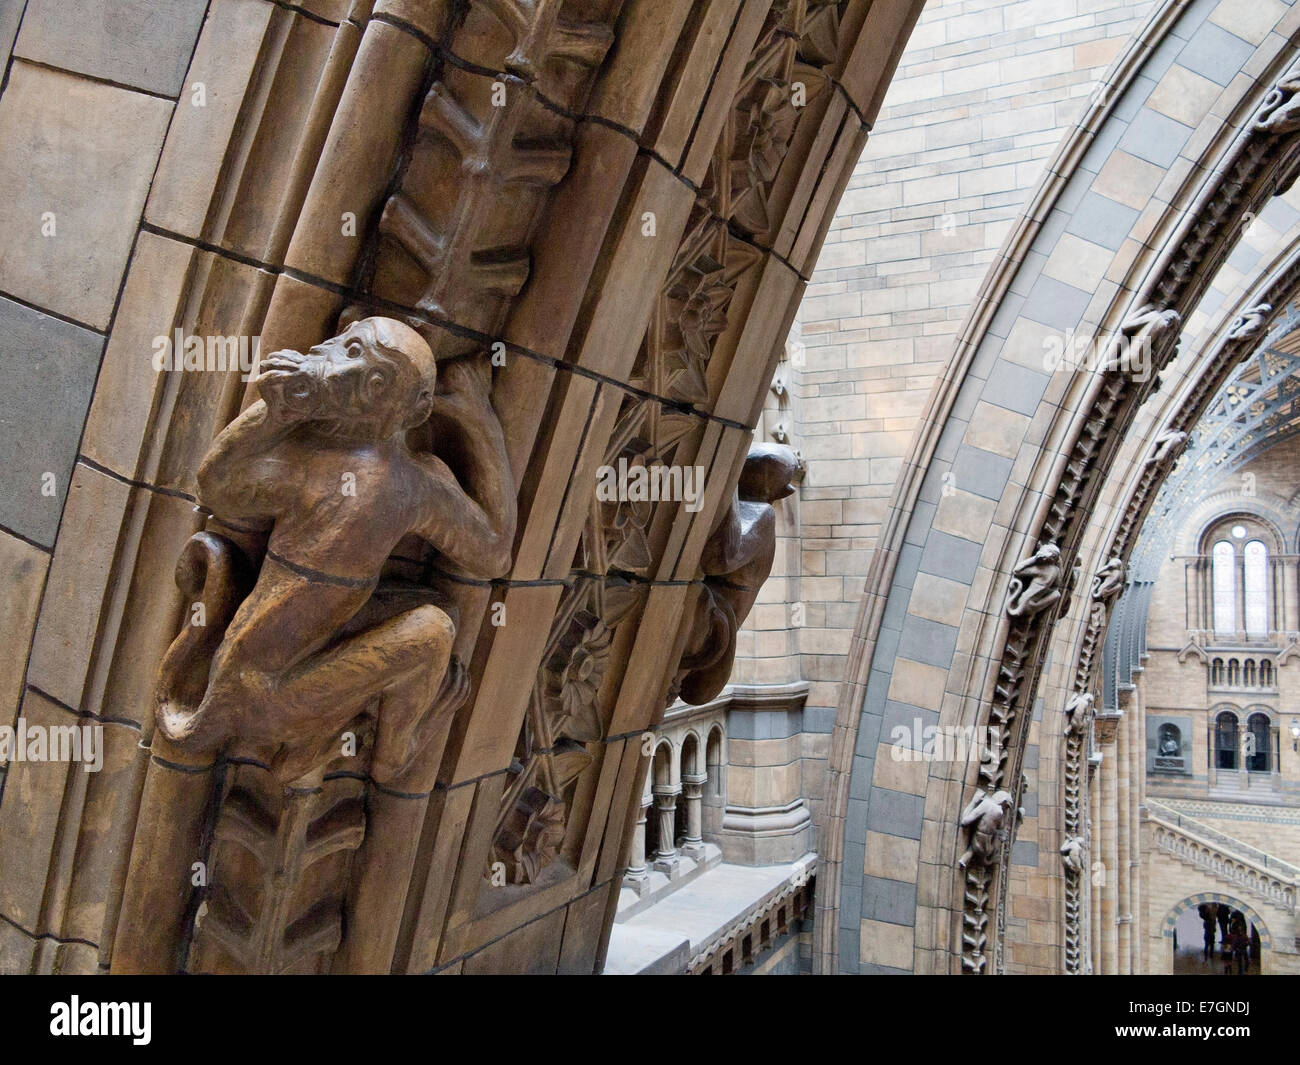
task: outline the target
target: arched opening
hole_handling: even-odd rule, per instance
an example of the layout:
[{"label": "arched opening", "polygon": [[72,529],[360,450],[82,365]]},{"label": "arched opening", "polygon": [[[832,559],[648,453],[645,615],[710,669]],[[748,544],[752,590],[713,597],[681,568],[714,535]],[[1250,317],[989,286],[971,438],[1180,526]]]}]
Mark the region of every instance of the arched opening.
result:
[{"label": "arched opening", "polygon": [[[1273,588],[1274,557],[1282,546],[1275,524],[1257,515],[1235,511],[1214,517],[1198,539],[1200,553],[1193,571],[1198,575],[1188,602],[1188,628],[1199,628],[1197,599],[1209,604],[1213,634],[1221,640],[1229,636],[1256,641],[1264,639],[1281,623],[1279,592]],[[1226,418],[1244,404],[1247,410],[1252,405],[1230,390],[1221,407]],[[1237,386],[1243,394],[1259,383]],[[1201,465],[1212,469],[1218,468],[1217,461]],[[1196,486],[1204,488],[1205,481],[1195,480]],[[1184,498],[1190,498],[1191,490],[1184,490]]]},{"label": "arched opening", "polygon": [[[687,734],[683,741],[680,756],[680,773],[684,783],[688,777],[698,774],[699,754],[699,741],[697,736],[692,732]],[[674,816],[674,842],[679,847],[689,834],[687,801],[678,800]]]},{"label": "arched opening", "polygon": [[1217,657],[1213,659],[1211,667],[1211,684],[1216,687],[1221,686],[1225,683],[1225,668],[1223,659]]},{"label": "arched opening", "polygon": [[1268,634],[1268,553],[1265,544],[1259,540],[1252,540],[1244,547],[1244,597],[1245,631],[1250,636],[1263,636]]},{"label": "arched opening", "polygon": [[653,784],[657,786],[669,786],[672,782],[672,745],[665,740],[660,742],[655,751],[653,763]]},{"label": "arched opening", "polygon": [[1272,770],[1272,732],[1270,720],[1267,715],[1261,712],[1253,712],[1247,720],[1247,737],[1246,766],[1249,771],[1266,773]]},{"label": "arched opening", "polygon": [[1236,591],[1235,552],[1230,542],[1223,540],[1214,545],[1212,552],[1213,619],[1216,634],[1225,635],[1236,631]]},{"label": "arched opening", "polygon": [[696,775],[699,771],[699,741],[697,735],[693,732],[688,732],[683,741],[681,752],[681,775]]},{"label": "arched opening", "polygon": [[1241,685],[1241,668],[1239,660],[1235,658],[1231,658],[1228,662],[1228,686],[1237,687]]},{"label": "arched opening", "polygon": [[721,726],[715,725],[711,730],[708,737],[706,748],[706,770],[708,777],[705,794],[712,799],[719,800],[723,799],[723,769],[722,755],[723,733]]},{"label": "arched opening", "polygon": [[1271,944],[1271,938],[1259,914],[1249,906],[1235,899],[1216,893],[1204,893],[1185,898],[1173,907],[1164,920],[1162,934],[1169,942],[1169,972],[1180,975],[1251,975],[1263,972],[1264,952]]},{"label": "arched opening", "polygon": [[1215,768],[1222,770],[1236,770],[1238,766],[1238,719],[1236,714],[1231,711],[1221,711],[1215,721]]}]

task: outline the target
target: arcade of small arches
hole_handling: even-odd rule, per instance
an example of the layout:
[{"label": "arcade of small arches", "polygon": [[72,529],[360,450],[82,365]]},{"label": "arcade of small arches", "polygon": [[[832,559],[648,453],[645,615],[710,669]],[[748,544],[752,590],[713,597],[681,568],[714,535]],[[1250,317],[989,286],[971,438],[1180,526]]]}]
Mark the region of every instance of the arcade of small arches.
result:
[{"label": "arcade of small arches", "polygon": [[[701,726],[693,722],[669,733],[656,735],[647,788],[643,795],[624,883],[639,895],[651,891],[650,872],[654,870],[673,882],[704,863],[711,851],[716,858],[721,852],[705,845],[717,839],[721,826],[721,812],[725,806],[725,733],[722,721],[707,721],[702,726],[705,739],[701,741]],[[683,870],[683,862],[691,863],[691,870]]]}]

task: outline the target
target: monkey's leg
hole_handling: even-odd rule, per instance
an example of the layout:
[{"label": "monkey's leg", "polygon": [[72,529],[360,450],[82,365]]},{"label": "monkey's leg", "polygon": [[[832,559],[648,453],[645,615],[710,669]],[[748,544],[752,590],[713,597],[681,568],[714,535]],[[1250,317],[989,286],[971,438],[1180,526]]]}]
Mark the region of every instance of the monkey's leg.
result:
[{"label": "monkey's leg", "polygon": [[[431,702],[421,697],[413,708],[406,708],[406,694],[400,687],[388,690],[382,698],[379,715],[379,727],[371,772],[376,780],[396,790],[413,793],[426,791],[432,784],[438,761],[455,712],[464,704],[469,688],[469,676],[462,663],[452,655],[449,660],[440,686]],[[396,727],[389,723],[398,721],[403,724]]]},{"label": "monkey's leg", "polygon": [[[445,642],[428,646],[427,669],[413,674],[405,680],[388,688],[381,698],[371,774],[379,782],[406,790],[406,784],[396,784],[400,777],[404,780],[415,759],[439,732],[445,731],[450,715],[464,700],[465,671],[450,656],[452,639],[450,635]],[[440,698],[443,681],[454,666],[456,670],[451,698]]]},{"label": "monkey's leg", "polygon": [[421,605],[340,640],[300,666],[278,686],[268,702],[286,716],[279,721],[279,742],[292,743],[328,738],[327,732],[344,727],[370,697],[383,694],[376,748],[376,762],[385,757],[385,752],[405,750],[422,714],[432,705],[447,666],[455,631],[449,616],[435,605]]}]

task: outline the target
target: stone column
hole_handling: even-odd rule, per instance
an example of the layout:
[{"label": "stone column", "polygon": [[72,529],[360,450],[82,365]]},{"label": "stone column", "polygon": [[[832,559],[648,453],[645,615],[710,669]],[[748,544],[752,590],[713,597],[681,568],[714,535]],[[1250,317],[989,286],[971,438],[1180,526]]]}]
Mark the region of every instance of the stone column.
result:
[{"label": "stone column", "polygon": [[1134,693],[1129,715],[1129,770],[1130,774],[1129,829],[1129,860],[1128,865],[1130,932],[1130,973],[1136,974],[1142,971],[1141,957],[1143,940],[1141,865],[1141,810],[1145,800],[1145,709],[1142,697],[1142,689],[1140,685]]},{"label": "stone column", "polygon": [[[1131,974],[1131,884],[1130,867],[1132,804],[1130,769],[1130,723],[1134,716],[1131,711],[1126,711],[1117,723],[1115,745],[1116,809],[1115,813],[1116,863],[1114,867],[1116,908],[1117,972],[1122,975]],[[1123,694],[1120,698],[1128,701],[1128,696]]]},{"label": "stone column", "polygon": [[1097,973],[1101,973],[1101,890],[1092,865],[1101,858],[1103,852],[1101,826],[1101,783],[1102,761],[1100,754],[1095,753],[1089,756],[1089,784],[1088,788],[1089,816],[1089,853],[1090,865],[1087,870],[1089,899],[1089,939],[1092,969]]},{"label": "stone column", "polygon": [[649,887],[649,874],[645,852],[647,817],[650,807],[649,803],[643,803],[640,807],[632,842],[629,864],[624,876],[624,885],[633,889],[641,897]]},{"label": "stone column", "polygon": [[665,873],[671,880],[680,875],[680,862],[674,841],[676,802],[681,790],[679,785],[665,785],[655,784],[652,789],[655,809],[659,818],[659,845],[653,865],[655,870]]},{"label": "stone column", "polygon": [[1098,746],[1102,753],[1100,831],[1104,881],[1100,893],[1101,974],[1111,975],[1119,973],[1118,919],[1119,915],[1118,788],[1120,770],[1117,752],[1117,725],[1121,716],[1116,710],[1097,715],[1095,724]]},{"label": "stone column", "polygon": [[682,773],[682,780],[686,817],[686,834],[681,850],[681,854],[696,860],[703,858],[705,852],[702,836],[702,803],[703,787],[707,780],[707,773]]}]

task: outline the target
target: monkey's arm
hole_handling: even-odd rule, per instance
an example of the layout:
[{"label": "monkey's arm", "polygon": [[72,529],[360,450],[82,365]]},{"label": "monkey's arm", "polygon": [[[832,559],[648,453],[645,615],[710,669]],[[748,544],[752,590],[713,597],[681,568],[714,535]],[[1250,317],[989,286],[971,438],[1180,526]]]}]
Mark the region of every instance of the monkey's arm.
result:
[{"label": "monkey's arm", "polygon": [[281,508],[292,472],[291,464],[275,456],[276,446],[288,435],[296,423],[272,412],[264,400],[257,400],[220,433],[202,462],[197,477],[201,502],[221,517],[256,519],[274,518]]},{"label": "monkey's arm", "polygon": [[460,479],[435,456],[420,456],[431,488],[420,525],[414,530],[463,573],[484,579],[502,576],[509,570],[517,519],[516,491],[508,460],[503,433],[488,396],[486,368],[463,363],[454,363],[445,370],[442,377],[452,385],[452,392],[436,397],[432,416],[439,436],[453,445]]}]

